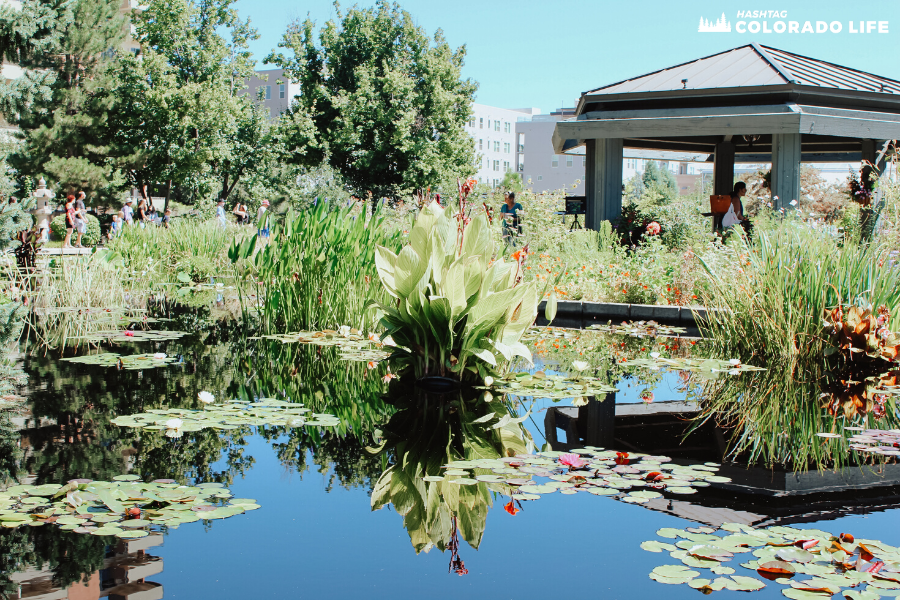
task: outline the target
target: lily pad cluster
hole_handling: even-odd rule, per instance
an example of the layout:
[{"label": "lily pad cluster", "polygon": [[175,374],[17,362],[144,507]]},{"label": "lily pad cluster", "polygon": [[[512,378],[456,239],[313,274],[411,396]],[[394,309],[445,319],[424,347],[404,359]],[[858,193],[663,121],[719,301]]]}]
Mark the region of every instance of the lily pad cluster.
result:
[{"label": "lily pad cluster", "polygon": [[701,487],[730,482],[729,478],[716,475],[720,465],[712,463],[685,465],[673,463],[669,457],[620,452],[589,446],[570,453],[550,451],[493,459],[455,461],[445,466],[445,475],[451,484],[470,485],[480,482],[506,484],[512,500],[537,500],[544,494],[559,492],[566,495],[584,492],[600,496],[615,496],[621,501],[642,504],[663,496],[664,491],[673,494],[694,494]]},{"label": "lily pad cluster", "polygon": [[236,498],[221,483],[202,483],[195,486],[182,486],[172,480],[162,479],[145,483],[136,475],[122,475],[109,482],[84,479],[72,480],[66,484],[16,485],[0,493],[0,526],[5,528],[52,525],[78,533],[127,539],[146,537],[154,524],[173,528],[184,523],[227,518],[259,507],[254,499]]},{"label": "lily pad cluster", "polygon": [[294,427],[317,426],[336,426],[340,424],[339,419],[330,414],[316,413],[298,403],[293,403],[267,398],[262,398],[255,402],[233,400],[223,404],[212,404],[202,410],[196,410],[176,408],[162,409],[152,409],[144,413],[116,417],[110,421],[117,426],[166,431],[169,437],[179,437],[182,433],[197,431],[207,428],[226,430],[236,429],[243,426],[262,426],[266,425]]},{"label": "lily pad cluster", "polygon": [[[860,427],[846,427],[845,430],[857,432],[849,438],[851,450],[895,457],[900,456],[900,430],[865,429]],[[817,436],[825,438],[840,438],[844,436],[834,433],[818,433]]]},{"label": "lily pad cluster", "polygon": [[609,333],[637,337],[677,337],[687,333],[687,328],[681,327],[662,325],[652,320],[651,321],[623,322],[617,325],[613,325],[611,321],[606,324],[593,324],[586,329],[601,331],[605,333]]},{"label": "lily pad cluster", "polygon": [[339,356],[346,360],[368,362],[378,362],[388,357],[390,353],[381,349],[386,345],[390,345],[390,339],[382,341],[375,334],[371,334],[367,337],[362,335],[358,330],[343,325],[339,330],[303,331],[292,333],[267,335],[263,338],[278,340],[284,343],[298,343],[329,347],[333,346],[338,348]]},{"label": "lily pad cluster", "polygon": [[187,335],[187,332],[170,330],[150,330],[128,329],[121,329],[117,330],[111,330],[99,331],[80,337],[79,339],[90,342],[100,342],[104,341],[117,342],[132,342],[153,341],[157,342],[175,340]]},{"label": "lily pad cluster", "polygon": [[738,375],[744,372],[755,371],[764,371],[764,368],[744,364],[738,359],[725,360],[708,358],[702,359],[696,359],[675,357],[669,358],[663,357],[654,352],[647,358],[639,358],[623,361],[618,364],[627,367],[632,366],[646,368],[653,370],[667,369],[694,372],[709,378],[715,378],[723,374]]},{"label": "lily pad cluster", "polygon": [[[852,600],[876,600],[882,596],[900,596],[900,549],[875,540],[854,539],[854,535],[843,533],[836,535],[817,529],[799,529],[782,526],[759,528],[737,523],[725,523],[718,528],[694,527],[685,529],[663,528],[656,533],[667,541],[652,540],[641,543],[642,549],[656,553],[667,552],[680,563],[655,567],[649,576],[660,583],[673,584],[686,584],[705,593],[723,590],[756,591],[773,582],[779,585],[784,596],[799,600],[825,600],[838,593]],[[738,566],[746,570],[744,575],[735,574]]]},{"label": "lily pad cluster", "polygon": [[531,373],[525,372],[511,373],[486,380],[487,387],[493,390],[518,396],[529,396],[553,399],[561,399],[600,395],[617,391],[614,387],[602,382],[598,378],[586,375],[574,374],[568,376],[547,374],[542,371]]},{"label": "lily pad cluster", "polygon": [[64,361],[108,367],[115,367],[127,370],[138,370],[162,367],[176,362],[176,358],[168,356],[162,353],[149,354],[121,355],[117,353],[101,353],[97,354],[65,358],[61,359]]}]

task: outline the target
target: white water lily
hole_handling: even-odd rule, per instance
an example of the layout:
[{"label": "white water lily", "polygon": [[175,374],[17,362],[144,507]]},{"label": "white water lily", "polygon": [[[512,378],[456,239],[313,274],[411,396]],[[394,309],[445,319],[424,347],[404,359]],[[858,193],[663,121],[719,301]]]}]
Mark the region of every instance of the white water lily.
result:
[{"label": "white water lily", "polygon": [[490,386],[494,383],[494,379],[490,376],[486,376],[484,379],[484,385],[486,386]]},{"label": "white water lily", "polygon": [[341,336],[345,337],[349,336],[351,332],[351,328],[346,325],[342,325],[338,327],[338,332]]},{"label": "white water lily", "polygon": [[396,346],[396,344],[394,340],[393,340],[391,336],[387,336],[381,340],[381,344],[388,346]]},{"label": "white water lily", "polygon": [[205,391],[201,391],[198,395],[199,400],[205,404],[209,404],[214,403],[215,399],[214,395],[209,392]]},{"label": "white water lily", "polygon": [[163,353],[159,352],[161,353],[155,353],[153,356],[153,358],[158,360],[163,359],[164,359],[168,356],[164,353]]},{"label": "white water lily", "polygon": [[651,352],[649,355],[651,358],[656,359],[660,357],[660,353],[656,352]]},{"label": "white water lily", "polygon": [[165,436],[169,438],[178,438],[182,437],[182,431],[179,429],[167,429],[165,432]]},{"label": "white water lily", "polygon": [[590,365],[586,362],[582,361],[574,361],[572,365],[574,369],[578,371],[582,371],[588,368],[589,366]]},{"label": "white water lily", "polygon": [[731,365],[735,365],[736,366],[741,364],[740,360],[738,359],[730,359],[729,362]]},{"label": "white water lily", "polygon": [[178,418],[174,418],[166,421],[165,425],[166,425],[167,429],[171,429],[176,430],[180,429],[183,425],[183,421]]}]

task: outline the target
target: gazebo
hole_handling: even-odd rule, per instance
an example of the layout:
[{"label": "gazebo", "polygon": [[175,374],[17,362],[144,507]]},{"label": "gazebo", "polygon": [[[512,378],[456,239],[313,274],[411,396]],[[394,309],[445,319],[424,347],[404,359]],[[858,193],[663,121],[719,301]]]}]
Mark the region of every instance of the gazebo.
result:
[{"label": "gazebo", "polygon": [[586,224],[596,230],[602,221],[616,218],[621,213],[623,147],[709,154],[714,164],[714,194],[727,194],[732,190],[735,162],[772,162],[771,189],[775,207],[787,209],[800,194],[800,162],[844,162],[867,161],[877,168],[887,150],[888,141],[900,138],[900,82],[830,63],[754,43],[585,92],[580,98],[574,118],[557,123],[552,142],[556,154],[585,152]]}]

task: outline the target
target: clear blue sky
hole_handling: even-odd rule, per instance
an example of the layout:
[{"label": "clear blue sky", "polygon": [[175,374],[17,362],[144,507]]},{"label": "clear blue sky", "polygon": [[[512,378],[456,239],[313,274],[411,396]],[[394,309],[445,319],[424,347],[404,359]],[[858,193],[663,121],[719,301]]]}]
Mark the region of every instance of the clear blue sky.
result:
[{"label": "clear blue sky", "polygon": [[[453,47],[465,44],[468,50],[463,75],[480,82],[476,102],[508,108],[537,107],[546,113],[562,105],[572,106],[576,98],[586,90],[754,41],[900,80],[900,43],[900,2],[871,3],[843,0],[793,1],[771,0],[697,0],[681,2],[658,0],[571,0],[565,3],[529,0],[457,0],[449,3],[432,0],[405,0],[400,3],[430,35],[440,27]],[[235,4],[242,17],[249,17],[262,36],[252,47],[262,69],[262,60],[277,45],[289,21],[310,16],[320,25],[335,15],[330,0],[240,0]],[[805,21],[841,22],[841,33],[736,33],[737,21],[767,21],[770,30],[777,21],[798,21],[801,29]],[[715,22],[724,13],[732,28],[732,33],[698,33],[701,16]],[[858,30],[860,21],[888,21],[888,33],[850,34],[849,21]],[[737,12],[757,10],[787,11],[786,17],[738,18]],[[372,0],[358,1],[359,6],[371,6]],[[342,2],[343,9],[354,3]]]}]

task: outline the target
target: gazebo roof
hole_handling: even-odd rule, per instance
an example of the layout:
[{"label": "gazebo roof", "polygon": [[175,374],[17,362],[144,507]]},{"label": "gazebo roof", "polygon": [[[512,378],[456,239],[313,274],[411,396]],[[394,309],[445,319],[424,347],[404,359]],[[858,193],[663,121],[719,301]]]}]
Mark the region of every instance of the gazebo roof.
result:
[{"label": "gazebo roof", "polygon": [[895,93],[900,94],[900,82],[891,79],[755,43],[746,45],[608,85],[586,92],[586,95],[605,95],[670,91],[674,90],[774,86],[792,84],[846,90]]},{"label": "gazebo roof", "polygon": [[859,161],[861,139],[887,140],[900,138],[900,81],[753,43],[588,91],[581,95],[574,118],[557,122],[552,142],[556,153],[575,152],[587,139],[621,138],[627,148],[688,152],[712,152],[719,141],[736,139],[738,159],[756,162],[772,151],[773,134],[802,134],[804,161]]}]

